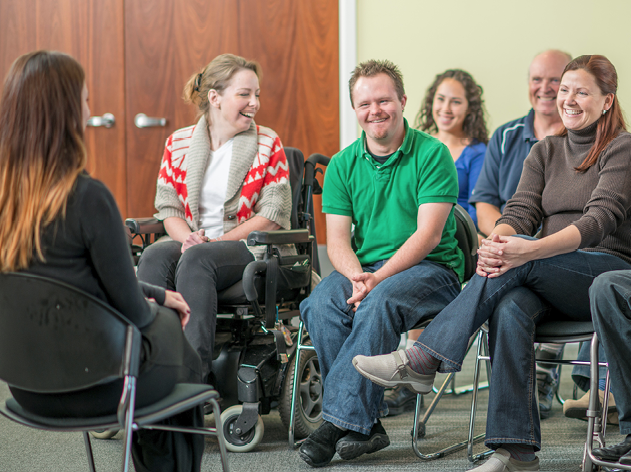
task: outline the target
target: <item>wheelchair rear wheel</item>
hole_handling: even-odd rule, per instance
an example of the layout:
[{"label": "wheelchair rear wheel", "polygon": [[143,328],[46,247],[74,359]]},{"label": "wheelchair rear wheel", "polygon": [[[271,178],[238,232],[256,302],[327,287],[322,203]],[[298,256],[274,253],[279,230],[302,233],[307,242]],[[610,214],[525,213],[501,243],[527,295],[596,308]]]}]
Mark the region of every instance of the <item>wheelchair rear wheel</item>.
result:
[{"label": "wheelchair rear wheel", "polygon": [[[322,424],[323,383],[316,351],[308,350],[302,352],[298,372],[298,395],[295,407],[294,432],[296,439],[306,438]],[[294,370],[297,355],[294,357],[289,366],[282,393],[279,403],[279,413],[284,426],[289,427],[292,404],[292,387],[294,379]]]}]

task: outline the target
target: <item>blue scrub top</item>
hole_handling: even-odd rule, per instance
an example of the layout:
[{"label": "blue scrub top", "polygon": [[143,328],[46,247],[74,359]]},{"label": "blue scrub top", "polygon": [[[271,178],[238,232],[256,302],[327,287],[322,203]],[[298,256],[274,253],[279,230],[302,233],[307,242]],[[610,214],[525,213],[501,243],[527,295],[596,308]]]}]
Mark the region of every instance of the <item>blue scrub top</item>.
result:
[{"label": "blue scrub top", "polygon": [[470,144],[464,149],[459,157],[455,162],[458,175],[459,192],[458,199],[458,204],[462,206],[469,214],[473,220],[477,229],[477,218],[475,206],[468,202],[472,194],[482,168],[487,147],[486,144],[475,141]]}]

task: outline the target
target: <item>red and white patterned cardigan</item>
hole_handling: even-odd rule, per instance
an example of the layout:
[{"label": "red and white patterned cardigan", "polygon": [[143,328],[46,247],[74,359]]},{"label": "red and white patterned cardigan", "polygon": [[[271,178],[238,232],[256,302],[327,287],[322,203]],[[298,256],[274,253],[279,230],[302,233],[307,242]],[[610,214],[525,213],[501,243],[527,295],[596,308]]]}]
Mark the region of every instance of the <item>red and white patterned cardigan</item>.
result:
[{"label": "red and white patterned cardigan", "polygon": [[[262,216],[275,222],[284,229],[290,229],[291,199],[288,164],[280,139],[273,130],[253,123],[248,130],[235,136],[233,146],[224,211],[224,234],[255,215]],[[201,186],[210,155],[210,140],[204,116],[196,125],[175,131],[167,140],[158,179],[155,205],[158,212],[155,216],[161,220],[173,216],[185,219],[193,232],[199,229],[199,201]]]}]

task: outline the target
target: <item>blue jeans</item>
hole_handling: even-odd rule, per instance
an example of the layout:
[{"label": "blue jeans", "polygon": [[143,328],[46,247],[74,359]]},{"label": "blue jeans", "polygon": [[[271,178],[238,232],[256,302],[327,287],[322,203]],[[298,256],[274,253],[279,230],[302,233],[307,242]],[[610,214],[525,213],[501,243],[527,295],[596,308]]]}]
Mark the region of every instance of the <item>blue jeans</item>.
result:
[{"label": "blue jeans", "polygon": [[616,256],[600,253],[575,251],[570,253],[530,262],[509,271],[497,278],[487,278],[474,275],[461,294],[435,318],[419,337],[416,345],[441,361],[440,372],[460,372],[465,354],[468,340],[485,321],[489,321],[489,338],[492,362],[492,371],[485,443],[488,447],[496,448],[505,443],[517,443],[531,445],[537,450],[542,446],[536,392],[535,357],[533,344],[536,325],[553,311],[555,316],[567,319],[584,321],[591,320],[588,291],[593,279],[602,273],[613,270],[631,269],[631,265]]},{"label": "blue jeans", "polygon": [[[584,391],[588,391],[590,388],[590,366],[586,365],[574,365],[572,371],[572,378],[578,387]],[[585,342],[581,343],[579,351],[576,360],[589,362],[590,358],[590,342]],[[607,357],[602,345],[603,344],[599,344],[599,362],[607,362]],[[599,379],[606,379],[607,368],[603,366],[599,368]],[[612,382],[611,387],[613,392],[613,384]]]},{"label": "blue jeans", "polygon": [[[401,333],[413,328],[420,321],[433,318],[460,293],[460,284],[454,272],[438,264],[423,261],[417,265],[386,279],[375,287],[360,304],[356,312],[345,302],[352,295],[352,285],[348,279],[336,271],[322,280],[309,297],[300,304],[301,314],[317,353],[324,381],[323,418],[339,426],[368,435],[376,419],[387,414],[387,407],[383,401],[384,389],[359,374],[352,365],[353,357],[360,354],[369,356],[389,353],[397,348]],[[366,272],[375,272],[387,261],[381,261],[362,268]]]},{"label": "blue jeans", "polygon": [[609,360],[610,377],[619,418],[620,434],[626,435],[631,434],[631,399],[629,395],[631,388],[631,365],[629,361],[631,357],[631,270],[610,272],[597,277],[589,290],[591,303],[591,309],[595,328],[602,346]]}]

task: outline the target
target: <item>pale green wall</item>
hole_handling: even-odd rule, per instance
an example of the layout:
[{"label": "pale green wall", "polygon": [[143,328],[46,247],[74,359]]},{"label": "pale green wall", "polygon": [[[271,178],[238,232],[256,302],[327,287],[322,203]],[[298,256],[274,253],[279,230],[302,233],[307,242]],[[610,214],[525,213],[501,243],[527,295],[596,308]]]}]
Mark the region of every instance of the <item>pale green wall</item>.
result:
[{"label": "pale green wall", "polygon": [[566,51],[574,57],[584,54],[602,54],[608,57],[617,69],[619,78],[619,98],[627,117],[631,119],[631,0],[436,0],[357,0],[358,58],[359,62],[373,58],[391,60],[399,66],[403,74],[408,101],[404,115],[411,124],[427,89],[436,74],[450,68],[461,68],[470,72],[483,89],[488,113],[487,124],[490,132],[500,125],[525,114],[530,108],[527,91],[527,72],[530,61],[537,53],[553,47]]}]

